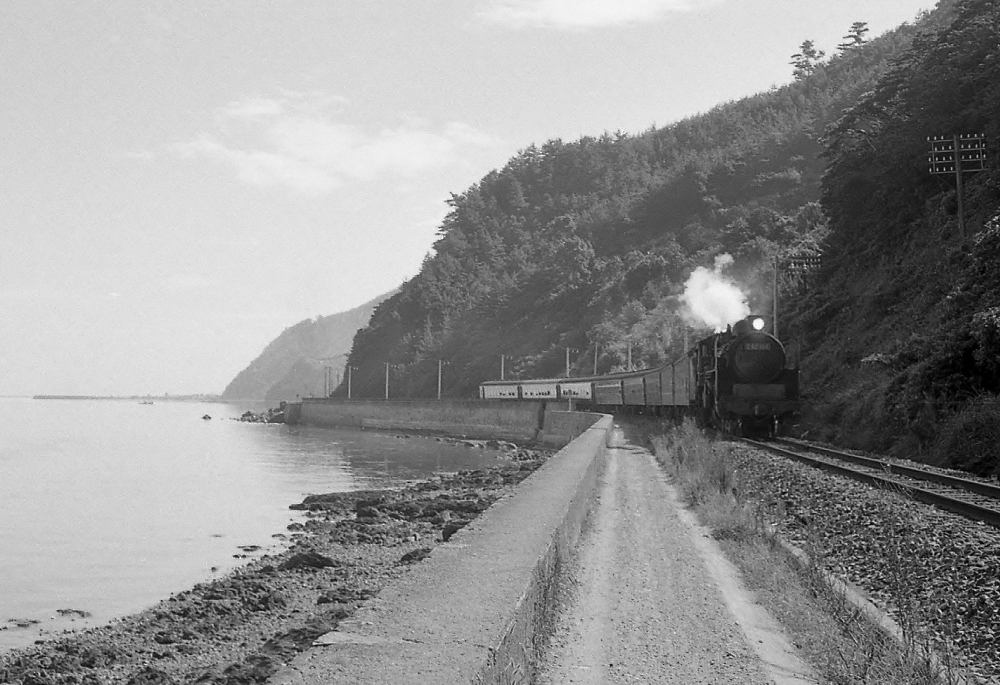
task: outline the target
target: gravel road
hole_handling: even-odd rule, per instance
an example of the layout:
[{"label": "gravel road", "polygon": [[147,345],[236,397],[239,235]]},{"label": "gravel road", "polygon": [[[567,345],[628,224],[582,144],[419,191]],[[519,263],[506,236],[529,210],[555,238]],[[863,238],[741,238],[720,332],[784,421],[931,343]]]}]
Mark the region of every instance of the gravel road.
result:
[{"label": "gravel road", "polygon": [[565,583],[565,598],[550,647],[540,667],[539,683],[665,683],[742,685],[764,683],[797,684],[818,682],[798,659],[773,620],[741,588],[737,574],[705,532],[679,504],[676,493],[648,450],[628,446],[608,450],[608,465],[599,488],[599,500]]}]

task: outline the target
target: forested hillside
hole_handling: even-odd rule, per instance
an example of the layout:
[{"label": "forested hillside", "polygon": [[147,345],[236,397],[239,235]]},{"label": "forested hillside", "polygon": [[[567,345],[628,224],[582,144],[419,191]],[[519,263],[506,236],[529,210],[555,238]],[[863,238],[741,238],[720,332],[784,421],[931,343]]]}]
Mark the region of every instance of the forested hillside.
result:
[{"label": "forested hillside", "polygon": [[678,297],[691,270],[726,252],[736,258],[731,272],[749,287],[752,307],[765,312],[769,306],[768,281],[773,255],[815,255],[828,228],[819,206],[824,130],[875,84],[893,56],[903,51],[918,31],[908,25],[822,62],[805,59],[794,83],[741,101],[724,104],[705,114],[634,136],[618,133],[570,142],[555,140],[525,148],[503,167],[452,199],[433,254],[427,258],[420,273],[377,309],[368,328],[359,332],[351,352],[356,395],[381,396],[387,362],[396,396],[432,396],[436,389],[438,359],[448,361],[443,385],[448,396],[474,396],[480,381],[498,377],[503,354],[511,377],[552,376],[564,371],[566,347],[575,373],[594,371],[604,372],[625,367],[631,350],[633,366],[656,364],[678,355],[688,324],[681,317]]},{"label": "forested hillside", "polygon": [[[824,268],[814,291],[795,306],[794,327],[805,339],[804,375],[813,394],[816,424],[841,441],[872,449],[896,448],[901,454],[922,453],[932,460],[959,464],[984,473],[997,472],[1000,461],[1000,414],[996,403],[1000,385],[1000,180],[996,145],[1000,138],[1000,1],[964,0],[949,13],[952,23],[938,31],[919,35],[882,78],[830,129],[824,155],[829,166],[822,183],[822,205],[831,229],[824,253]],[[985,133],[989,154],[985,171],[964,174],[965,237],[960,230],[955,176],[928,173],[928,136]]]},{"label": "forested hillside", "polygon": [[[453,196],[437,242],[420,273],[377,309],[368,327],[358,332],[351,352],[356,396],[382,396],[387,363],[392,397],[431,397],[436,391],[438,360],[445,361],[444,390],[447,396],[473,396],[480,381],[499,377],[502,354],[508,377],[544,377],[564,374],[567,348],[574,375],[659,364],[682,353],[684,334],[707,332],[680,301],[685,283],[697,267],[709,267],[722,254],[734,257],[727,276],[741,286],[753,311],[770,313],[773,263],[780,264],[780,331],[801,363],[809,406],[802,428],[863,447],[909,446],[944,456],[957,449],[956,425],[970,425],[1000,388],[1000,279],[995,268],[1000,251],[996,158],[991,156],[988,170],[966,176],[967,239],[957,235],[955,179],[927,173],[927,136],[981,131],[994,143],[998,138],[997,1],[943,0],[932,13],[868,41],[863,21],[845,29],[845,42],[828,58],[806,41],[790,66],[792,83],[662,128],[531,145],[469,189]],[[823,267],[808,275],[793,270],[798,258],[821,256]]]}]

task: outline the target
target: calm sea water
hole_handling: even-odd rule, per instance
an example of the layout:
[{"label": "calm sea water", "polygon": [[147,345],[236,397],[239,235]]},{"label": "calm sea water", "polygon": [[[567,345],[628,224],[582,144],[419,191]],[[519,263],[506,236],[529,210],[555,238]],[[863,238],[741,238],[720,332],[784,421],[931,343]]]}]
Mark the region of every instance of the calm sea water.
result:
[{"label": "calm sea water", "polygon": [[[0,652],[48,635],[97,624],[138,610],[243,563],[241,546],[261,545],[259,554],[279,548],[287,525],[302,516],[287,508],[307,494],[393,486],[439,472],[495,465],[496,453],[452,445],[427,438],[310,427],[242,423],[234,420],[246,406],[158,401],[151,405],[122,400],[41,400],[0,398]],[[92,613],[89,619],[61,617],[58,609],[76,609]],[[18,628],[13,619],[40,621],[31,628]]]}]

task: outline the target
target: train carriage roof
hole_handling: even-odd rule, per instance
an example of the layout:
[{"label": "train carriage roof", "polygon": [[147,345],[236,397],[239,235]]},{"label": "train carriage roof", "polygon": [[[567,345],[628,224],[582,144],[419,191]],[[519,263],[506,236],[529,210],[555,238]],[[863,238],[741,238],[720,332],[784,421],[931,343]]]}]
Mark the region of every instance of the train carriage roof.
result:
[{"label": "train carriage roof", "polygon": [[644,369],[593,376],[566,377],[542,379],[508,380],[483,381],[480,385],[524,385],[539,384],[592,382],[606,380],[614,380],[627,378],[642,377],[671,367],[669,364],[664,366],[646,368]]},{"label": "train carriage roof", "polygon": [[502,380],[484,381],[479,384],[482,386],[492,386],[523,385],[534,385],[551,384],[567,380],[565,379],[525,379],[523,380]]}]

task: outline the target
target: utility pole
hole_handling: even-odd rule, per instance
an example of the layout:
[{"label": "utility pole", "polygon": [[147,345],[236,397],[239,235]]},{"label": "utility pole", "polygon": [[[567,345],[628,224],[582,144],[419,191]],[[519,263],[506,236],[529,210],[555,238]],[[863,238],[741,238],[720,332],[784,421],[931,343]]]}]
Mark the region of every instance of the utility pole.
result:
[{"label": "utility pole", "polygon": [[566,349],[565,357],[566,377],[569,378],[571,374],[570,371],[570,353],[578,351],[577,349],[568,347]]},{"label": "utility pole", "polygon": [[593,375],[597,376],[598,366],[599,343],[595,341],[594,346],[594,356]]},{"label": "utility pole", "polygon": [[927,160],[929,173],[939,175],[954,174],[956,182],[958,222],[961,240],[966,238],[964,204],[963,172],[972,172],[984,170],[986,156],[986,142],[984,134],[957,134],[950,136],[931,136],[926,139],[931,144]]},{"label": "utility pole", "polygon": [[384,399],[387,400],[389,399],[389,371],[390,365],[387,361],[385,364],[385,392]]},{"label": "utility pole", "polygon": [[779,294],[778,287],[778,282],[779,260],[777,253],[774,258],[773,267],[773,306],[772,329],[772,335],[777,339],[779,335],[778,318],[778,298]]},{"label": "utility pole", "polygon": [[500,357],[500,381],[505,380],[505,355],[501,354]]},{"label": "utility pole", "polygon": [[347,399],[350,400],[352,391],[352,371],[353,367],[349,364],[347,367]]},{"label": "utility pole", "polygon": [[632,342],[629,340],[627,348],[627,370],[630,371],[632,370]]},{"label": "utility pole", "polygon": [[442,393],[442,366],[449,363],[439,359],[438,362],[437,394],[437,399],[441,401]]}]

